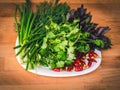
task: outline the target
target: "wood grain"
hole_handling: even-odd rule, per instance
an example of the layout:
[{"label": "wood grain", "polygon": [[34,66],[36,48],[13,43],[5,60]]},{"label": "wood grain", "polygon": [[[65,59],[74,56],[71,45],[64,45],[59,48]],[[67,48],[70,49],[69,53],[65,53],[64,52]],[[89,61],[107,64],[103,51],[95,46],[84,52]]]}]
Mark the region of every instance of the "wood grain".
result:
[{"label": "wood grain", "polygon": [[[16,39],[17,35],[15,31],[14,24],[14,20],[13,15],[15,7],[15,6],[13,2],[25,1],[23,0],[5,0],[7,1],[2,0],[0,4],[0,90],[119,90],[120,88],[120,16],[119,18],[120,12],[120,5],[119,0],[115,0],[119,3],[114,3],[114,1],[110,0],[114,4],[110,3],[107,3],[106,0],[103,0],[104,1],[103,3],[95,3],[97,0],[96,0],[92,0],[91,4],[90,1],[86,0],[84,1],[85,6],[86,6],[93,16],[93,22],[97,23],[101,26],[110,26],[111,30],[107,35],[111,38],[112,42],[113,45],[111,49],[102,52],[103,57],[101,66],[95,71],[86,75],[74,77],[62,78],[56,78],[41,76],[30,73],[24,70],[18,63],[15,56],[15,51],[14,53],[13,47],[15,44]],[[72,7],[70,8],[74,8],[79,7],[80,3],[70,3],[68,4]],[[12,2],[13,3],[6,2],[8,1]],[[37,2],[37,0],[34,1]],[[102,0],[98,0],[101,1],[103,1]],[[80,0],[75,0],[78,1]]]},{"label": "wood grain", "polygon": [[[74,3],[116,3],[120,2],[119,0],[60,0],[60,2]],[[25,3],[25,0],[0,0],[0,3]],[[45,0],[31,0],[32,3],[37,3],[45,1]],[[49,1],[51,0],[46,0],[48,1]]]}]

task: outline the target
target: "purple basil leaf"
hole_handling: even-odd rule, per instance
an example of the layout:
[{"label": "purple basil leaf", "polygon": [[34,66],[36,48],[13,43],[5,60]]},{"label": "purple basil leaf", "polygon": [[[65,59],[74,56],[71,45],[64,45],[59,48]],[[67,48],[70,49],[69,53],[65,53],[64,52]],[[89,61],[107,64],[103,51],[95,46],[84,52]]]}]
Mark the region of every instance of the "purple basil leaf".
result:
[{"label": "purple basil leaf", "polygon": [[96,36],[101,36],[105,34],[106,32],[110,30],[110,28],[108,27],[98,27],[97,30]]},{"label": "purple basil leaf", "polygon": [[108,27],[104,27],[104,31],[102,32],[102,36],[103,35],[109,31],[111,29]]},{"label": "purple basil leaf", "polygon": [[104,27],[98,27],[97,30],[96,36],[98,36],[102,35],[103,31],[104,31]]},{"label": "purple basil leaf", "polygon": [[92,34],[91,35],[92,39],[97,39],[97,36],[96,36]]}]

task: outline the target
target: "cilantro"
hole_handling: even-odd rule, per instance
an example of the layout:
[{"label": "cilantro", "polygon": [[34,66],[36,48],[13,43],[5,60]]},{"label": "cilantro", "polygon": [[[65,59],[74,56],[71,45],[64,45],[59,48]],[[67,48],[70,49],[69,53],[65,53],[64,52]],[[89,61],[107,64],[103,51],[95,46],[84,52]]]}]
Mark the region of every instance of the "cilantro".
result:
[{"label": "cilantro", "polygon": [[63,61],[58,61],[56,64],[57,67],[59,68],[64,67],[65,62]]}]

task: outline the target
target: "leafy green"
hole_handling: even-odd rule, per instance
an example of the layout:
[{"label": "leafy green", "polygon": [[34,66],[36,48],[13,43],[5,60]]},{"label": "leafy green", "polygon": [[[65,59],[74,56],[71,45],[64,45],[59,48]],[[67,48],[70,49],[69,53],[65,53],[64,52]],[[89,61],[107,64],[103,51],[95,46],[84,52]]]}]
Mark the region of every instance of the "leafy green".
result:
[{"label": "leafy green", "polygon": [[97,40],[93,40],[93,43],[98,46],[102,48],[104,47],[104,44],[102,40],[96,39]]},{"label": "leafy green", "polygon": [[[86,41],[90,39],[89,38],[90,34],[88,32],[82,33],[81,30],[83,29],[79,29],[79,28],[77,24],[77,20],[75,20],[72,24],[67,21],[62,22],[58,24],[57,23],[53,22],[52,18],[49,19],[50,25],[48,26],[49,25],[45,25],[46,31],[46,35],[43,39],[43,42],[41,46],[41,52],[40,50],[41,58],[43,58],[45,62],[46,59],[46,64],[52,68],[61,68],[65,66],[66,64],[66,66],[70,65],[73,61],[75,56],[75,51],[77,51],[85,53],[89,51],[90,49],[89,43]],[[40,63],[42,63],[41,61]]]},{"label": "leafy green", "polygon": [[60,68],[64,67],[65,62],[63,61],[58,61],[56,64],[57,67]]},{"label": "leafy green", "polygon": [[[67,19],[69,22],[73,22],[76,18],[78,21],[79,28],[83,27],[82,28],[82,32],[84,33],[88,32],[89,34],[89,39],[90,39],[92,40],[87,40],[87,44],[88,42],[91,50],[95,50],[96,48],[101,50],[102,49],[106,49],[111,48],[111,41],[109,37],[105,36],[105,33],[109,31],[110,29],[110,27],[106,26],[102,27],[104,26],[98,26],[100,27],[96,26],[99,24],[94,23],[92,20],[92,16],[90,12],[88,13],[86,8],[85,8],[83,4],[75,10],[70,10],[68,14],[67,15]],[[84,48],[84,44],[83,46],[80,46],[80,49],[82,49]],[[86,48],[88,45],[85,45]],[[81,51],[84,52],[86,50]],[[82,50],[78,50],[80,51]]]},{"label": "leafy green", "polygon": [[[16,6],[16,9],[14,15],[15,25],[18,36],[18,45],[14,47],[14,49],[18,49],[18,51],[16,55],[20,55],[22,60],[23,60],[23,63],[27,63],[26,68],[26,70],[31,69],[33,69],[38,66],[41,65],[49,67],[52,69],[56,68],[60,68],[71,65],[73,62],[75,56],[75,52],[78,51],[84,53],[89,52],[91,49],[91,45],[95,45],[95,47],[104,48],[104,47],[108,47],[110,43],[109,38],[101,36],[110,28],[97,28],[99,29],[95,34],[96,36],[90,36],[92,35],[91,33],[93,32],[89,32],[89,30],[94,29],[95,24],[90,24],[91,18],[91,14],[85,14],[85,18],[82,17],[83,19],[79,20],[81,17],[77,18],[73,18],[72,22],[67,21],[66,16],[67,14],[70,10],[69,6],[65,3],[59,3],[59,0],[50,0],[50,2],[45,1],[39,4],[36,8],[36,12],[31,11],[31,5],[30,0],[26,0],[26,3],[21,6],[23,7]],[[17,12],[18,12],[20,20],[17,20]],[[78,13],[81,15],[76,16],[84,16],[83,13]],[[102,38],[96,38],[97,35],[98,36],[104,37]],[[96,39],[91,39],[91,37],[93,37]],[[92,25],[92,28],[88,25],[89,23],[91,27]],[[80,8],[80,12],[83,8],[83,6],[81,10]],[[84,23],[85,24],[87,25],[85,27]],[[86,28],[89,27],[90,29]],[[85,10],[86,9],[82,10],[85,11]],[[76,13],[75,16],[77,15]],[[106,43],[109,42],[108,44]]]},{"label": "leafy green", "polygon": [[[66,22],[58,24],[52,21],[52,19],[48,19],[50,20],[50,24],[49,26],[47,25],[45,26],[47,31],[46,32],[46,37],[44,37],[42,46],[41,47],[41,52],[40,52],[42,56],[40,57],[43,58],[47,58],[44,60],[49,60],[51,61],[47,63],[49,67],[49,64],[51,68],[56,67],[64,67],[64,66],[66,62],[66,60],[73,60],[75,56],[75,48],[77,48],[73,45],[77,42],[74,41],[78,40],[79,34],[78,36],[77,34],[79,30],[77,27],[72,25],[66,21]],[[77,37],[73,39],[75,40],[73,41],[70,39],[69,38],[73,35],[77,35]],[[75,26],[76,21],[74,24]],[[44,51],[48,50],[47,51],[47,52]],[[52,61],[54,62],[51,62]]]},{"label": "leafy green", "polygon": [[[57,66],[53,64],[53,61],[51,64],[50,60],[55,59],[52,57],[48,59],[50,59],[49,61],[47,58],[47,54],[49,57],[52,56],[48,54],[48,49],[49,50],[53,50],[48,47],[48,39],[52,39],[56,37],[54,31],[47,31],[47,29],[51,22],[51,29],[54,28],[60,29],[58,28],[60,27],[56,24],[54,24],[52,25],[50,18],[55,22],[57,23],[61,23],[61,22],[65,16],[68,12],[69,10],[69,6],[65,3],[59,3],[59,0],[53,0],[49,2],[43,1],[45,2],[39,3],[41,4],[36,7],[36,12],[34,13],[31,9],[31,4],[30,0],[26,0],[26,3],[22,5],[22,8],[21,8],[18,6],[16,6],[16,9],[14,15],[15,24],[17,33],[18,33],[18,46],[17,46],[13,49],[17,49],[19,50],[16,55],[18,55],[20,54],[22,59],[27,63],[26,70],[29,68],[33,68],[36,66],[38,66],[38,62],[39,63],[45,66],[48,66],[48,62],[53,67]],[[64,42],[63,42],[56,45],[56,50],[58,50],[57,47],[59,47],[59,49],[65,49],[60,45],[64,45],[66,43]],[[20,19],[21,20],[17,20],[17,12],[18,12]],[[61,53],[63,55],[63,59],[67,58],[65,56],[67,55],[64,55]],[[51,41],[54,43],[54,40]],[[45,55],[43,58],[42,55]],[[53,47],[53,45],[50,46]],[[57,39],[56,41],[58,42]],[[60,56],[59,54],[58,56]],[[51,53],[50,51],[49,52]],[[53,53],[52,54],[53,56]],[[24,60],[25,59],[27,60]]]},{"label": "leafy green", "polygon": [[37,11],[38,15],[37,19],[38,18],[36,21],[37,21],[36,24],[38,21],[39,19],[39,23],[40,22],[44,24],[49,23],[48,20],[50,16],[52,18],[54,22],[58,23],[62,22],[62,17],[63,19],[64,15],[66,15],[70,9],[70,7],[65,3],[59,3],[59,0],[52,0],[48,3],[47,1],[40,3],[41,4],[37,6]]}]

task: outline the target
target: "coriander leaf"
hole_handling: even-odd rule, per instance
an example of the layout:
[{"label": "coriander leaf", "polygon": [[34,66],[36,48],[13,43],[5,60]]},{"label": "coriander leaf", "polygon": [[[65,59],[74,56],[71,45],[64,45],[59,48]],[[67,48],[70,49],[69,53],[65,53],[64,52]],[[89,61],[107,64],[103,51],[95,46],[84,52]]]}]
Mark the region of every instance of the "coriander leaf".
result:
[{"label": "coriander leaf", "polygon": [[74,61],[72,60],[66,60],[65,63],[66,66],[72,65],[70,64]]},{"label": "coriander leaf", "polygon": [[73,60],[75,56],[74,51],[75,48],[71,46],[68,48],[67,49],[67,53],[68,55],[67,60]]},{"label": "coriander leaf", "polygon": [[48,31],[47,37],[50,38],[55,38],[56,36],[51,30],[49,33]]},{"label": "coriander leaf", "polygon": [[57,67],[59,68],[64,67],[65,62],[63,61],[58,61],[56,64]]}]

